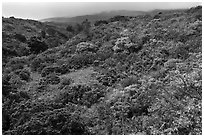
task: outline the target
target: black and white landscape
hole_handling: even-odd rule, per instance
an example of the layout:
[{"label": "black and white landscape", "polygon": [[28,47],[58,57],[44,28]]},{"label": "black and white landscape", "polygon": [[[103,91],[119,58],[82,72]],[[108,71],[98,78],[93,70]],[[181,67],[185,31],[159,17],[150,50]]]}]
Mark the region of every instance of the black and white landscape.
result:
[{"label": "black and white landscape", "polygon": [[[110,10],[73,16],[69,16],[69,10],[67,7],[67,16],[59,16],[40,18],[32,18],[32,16],[27,16],[28,20],[23,16],[6,14],[9,10],[3,2],[2,33],[2,134],[5,135],[202,135],[202,8],[201,4],[178,8],[171,7],[167,8],[152,8],[151,10],[125,9]],[[169,3],[163,3],[164,6]]]}]

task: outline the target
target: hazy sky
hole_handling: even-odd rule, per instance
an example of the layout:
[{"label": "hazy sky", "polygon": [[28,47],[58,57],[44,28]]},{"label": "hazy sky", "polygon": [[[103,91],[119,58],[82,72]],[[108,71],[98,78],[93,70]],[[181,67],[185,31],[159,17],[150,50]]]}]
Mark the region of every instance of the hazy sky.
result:
[{"label": "hazy sky", "polygon": [[95,2],[97,3],[91,2],[46,2],[48,3],[42,2],[33,3],[19,2],[15,3],[15,2],[7,2],[2,3],[2,14],[4,17],[8,17],[12,16],[20,18],[37,19],[42,19],[52,17],[68,17],[81,15],[97,13],[104,11],[119,10],[140,10],[145,11],[155,9],[161,9],[182,8],[187,8],[199,5],[201,5],[201,3],[195,2],[194,3],[190,2],[173,2],[162,2],[164,3],[158,2],[106,2]]}]

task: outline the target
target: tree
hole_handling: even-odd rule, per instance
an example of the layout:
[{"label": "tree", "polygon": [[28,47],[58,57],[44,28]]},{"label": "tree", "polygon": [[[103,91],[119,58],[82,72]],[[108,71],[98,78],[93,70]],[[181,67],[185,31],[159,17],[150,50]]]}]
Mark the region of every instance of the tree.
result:
[{"label": "tree", "polygon": [[68,25],[66,28],[66,30],[70,32],[74,32],[75,31],[73,27],[74,26]]},{"label": "tree", "polygon": [[83,30],[84,33],[88,36],[90,34],[90,30],[91,24],[88,20],[87,18],[86,20],[82,22]]}]

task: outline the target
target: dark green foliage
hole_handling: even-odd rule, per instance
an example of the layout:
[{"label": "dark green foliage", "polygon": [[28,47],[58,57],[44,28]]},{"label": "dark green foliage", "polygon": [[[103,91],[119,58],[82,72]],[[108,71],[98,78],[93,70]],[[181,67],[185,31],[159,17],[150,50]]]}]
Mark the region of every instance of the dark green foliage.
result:
[{"label": "dark green foliage", "polygon": [[195,18],[196,19],[202,20],[202,11],[201,13],[202,9],[202,6],[196,6],[198,7],[193,7],[188,10],[187,13],[193,13],[193,15]]},{"label": "dark green foliage", "polygon": [[[47,46],[50,47],[58,46],[63,43],[67,41],[71,34],[68,34],[65,29],[64,27],[62,30],[62,26],[56,27],[58,26],[50,26],[46,24],[37,21],[31,20],[26,20],[15,18],[3,18],[2,30],[3,34],[3,58],[4,58],[3,62],[7,62],[8,59],[15,56],[26,56],[32,53],[36,54],[47,49]],[[49,28],[51,28],[53,32],[49,33],[49,32]]]},{"label": "dark green foliage", "polygon": [[11,73],[10,72],[11,77],[9,81],[9,83],[10,83],[12,87],[17,88],[17,89],[22,87],[26,82],[27,81],[22,80],[19,75]]},{"label": "dark green foliage", "polygon": [[31,53],[38,54],[41,52],[42,52],[48,49],[48,45],[45,45],[47,44],[36,37],[31,37],[28,43],[28,47],[30,47]]},{"label": "dark green foliage", "polygon": [[2,78],[2,95],[7,96],[11,93],[10,92],[16,91],[16,89],[12,87],[9,81],[10,81],[11,76],[7,74],[5,75],[3,75]]},{"label": "dark green foliage", "polygon": [[51,75],[48,75],[45,77],[46,81],[46,83],[54,85],[60,83],[60,79],[57,75],[53,74],[49,74]]},{"label": "dark green foliage", "polygon": [[109,58],[113,55],[113,52],[111,48],[109,47],[107,47],[103,49],[99,49],[96,54],[96,55],[98,59],[98,60],[103,61],[104,61]]},{"label": "dark green foliage", "polygon": [[59,39],[60,38],[52,37],[48,37],[50,38],[46,38],[45,43],[47,46],[48,44],[48,48],[53,48],[59,46],[63,43],[65,42]]},{"label": "dark green foliage", "polygon": [[38,57],[34,58],[31,62],[31,67],[32,71],[42,71],[42,69],[46,66],[43,65],[44,61],[42,58]]},{"label": "dark green foliage", "polygon": [[2,73],[2,133],[10,135],[122,135],[202,135],[202,12],[202,5],[185,10],[164,10],[160,13],[133,17],[117,16],[106,21],[96,21],[93,26],[87,19],[83,23],[70,26],[60,23],[41,23],[36,21],[11,18],[3,18],[2,23],[2,43],[3,58]]},{"label": "dark green foliage", "polygon": [[20,56],[26,56],[30,54],[30,49],[27,44],[23,43],[20,43],[18,48],[16,49],[16,53]]},{"label": "dark green foliage", "polygon": [[63,92],[57,97],[55,101],[58,102],[65,104],[69,103],[70,102],[75,104],[84,105],[88,107],[92,107],[90,106],[98,102],[100,98],[105,96],[105,92],[103,88],[104,87],[102,87],[98,85],[92,86],[92,87],[84,85],[74,85],[72,86],[65,86],[67,87],[63,88]]},{"label": "dark green foliage", "polygon": [[103,24],[108,24],[108,21],[104,20],[100,20],[98,21],[97,21],[93,24],[96,26],[102,25]]},{"label": "dark green foliage", "polygon": [[2,111],[2,130],[5,131],[9,130],[10,124],[10,119],[8,113],[7,115],[5,111]]},{"label": "dark green foliage", "polygon": [[188,58],[188,47],[186,47],[183,43],[179,42],[175,45],[174,49],[172,49],[171,53],[169,54],[171,54],[173,58],[185,59]]},{"label": "dark green foliage", "polygon": [[66,27],[66,30],[70,32],[74,32],[74,30],[73,26],[69,25]]},{"label": "dark green foliage", "polygon": [[67,79],[66,77],[62,79],[60,83],[60,87],[58,88],[63,89],[65,87],[70,85],[73,81],[72,79],[68,78]]},{"label": "dark green foliage", "polygon": [[120,21],[129,21],[129,18],[125,16],[116,16],[108,20],[111,22]]},{"label": "dark green foliage", "polygon": [[152,18],[157,19],[161,18],[160,17],[160,16],[161,15],[157,14]]},{"label": "dark green foliage", "polygon": [[19,73],[19,75],[22,80],[29,81],[30,79],[30,72],[28,70],[24,69]]},{"label": "dark green foliage", "polygon": [[13,36],[17,39],[22,42],[26,42],[26,37],[24,35],[20,34],[15,34],[15,36]]},{"label": "dark green foliage", "polygon": [[10,60],[7,64],[7,66],[11,71],[20,70],[18,69],[23,69],[26,64],[27,66],[28,62],[28,61],[26,57],[15,57],[11,59]]},{"label": "dark green foliage", "polygon": [[97,80],[105,86],[112,86],[117,82],[118,82],[119,79],[122,78],[122,75],[118,73],[117,72],[117,71],[113,69],[107,70],[106,69],[101,71],[101,76],[100,74],[97,78]]},{"label": "dark green foliage", "polygon": [[13,117],[10,117],[10,127],[18,127],[14,129],[16,130],[9,130],[5,132],[2,133],[4,134],[19,135],[51,135],[49,134],[58,135],[70,135],[68,134],[74,135],[89,134],[89,133],[84,122],[79,113],[77,113],[77,109],[81,110],[80,109],[80,107],[76,107],[70,103],[71,104],[67,104],[67,106],[63,106],[62,104],[56,103],[47,103],[33,102],[35,103],[27,102],[21,102],[18,106],[16,105],[12,105],[13,109],[18,109],[18,113],[10,112]]},{"label": "dark green foliage", "polygon": [[90,30],[91,24],[88,20],[87,18],[86,20],[82,22],[83,32],[86,34],[84,35],[89,35],[90,34]]},{"label": "dark green foliage", "polygon": [[41,37],[44,38],[46,37],[46,32],[43,30],[41,30]]},{"label": "dark green foliage", "polygon": [[58,74],[57,73],[59,74],[61,71],[59,67],[57,66],[48,66],[44,68],[43,69],[41,73],[41,76],[44,77],[45,77],[50,74],[54,73]]},{"label": "dark green foliage", "polygon": [[82,31],[83,29],[82,25],[78,24],[76,24],[75,27],[76,32],[78,33]]},{"label": "dark green foliage", "polygon": [[43,54],[37,55],[34,59],[30,61],[30,66],[32,71],[38,71],[40,74],[41,72],[42,71],[44,67],[49,66],[51,67],[56,61],[58,57],[57,55],[51,53],[47,53],[45,51],[43,56]]},{"label": "dark green foliage", "polygon": [[85,52],[84,53],[76,54],[67,60],[67,64],[71,67],[69,68],[79,69],[83,67],[84,66],[88,66],[94,63],[94,62],[97,58],[96,54],[95,53]]},{"label": "dark green foliage", "polygon": [[47,81],[44,79],[40,79],[39,85],[36,86],[36,89],[38,93],[45,92],[46,92],[48,88]]},{"label": "dark green foliage", "polygon": [[138,82],[138,78],[136,76],[132,76],[124,79],[120,82],[122,87],[126,87],[131,85],[139,83]]},{"label": "dark green foliage", "polygon": [[17,54],[15,50],[4,47],[2,47],[2,54],[5,56],[16,56]]}]

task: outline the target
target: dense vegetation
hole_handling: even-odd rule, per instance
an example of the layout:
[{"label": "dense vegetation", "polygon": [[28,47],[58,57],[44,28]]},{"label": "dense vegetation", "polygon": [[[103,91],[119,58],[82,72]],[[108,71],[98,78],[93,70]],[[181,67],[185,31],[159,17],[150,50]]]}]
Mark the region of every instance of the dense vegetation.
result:
[{"label": "dense vegetation", "polygon": [[13,18],[2,18],[3,53],[2,80],[2,128],[3,134],[16,135],[26,134],[45,135],[51,134],[56,135],[96,135],[113,135],[145,134],[152,135],[168,134],[179,135],[202,135],[202,50],[202,7],[199,6],[184,10],[160,12],[156,14],[143,15],[132,17],[117,16],[108,20],[104,20],[98,21],[92,24],[87,20],[80,24],[70,25],[63,27],[57,24],[48,24],[30,20],[25,20]]}]

